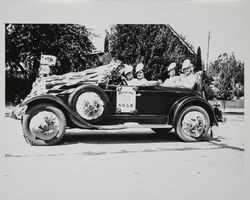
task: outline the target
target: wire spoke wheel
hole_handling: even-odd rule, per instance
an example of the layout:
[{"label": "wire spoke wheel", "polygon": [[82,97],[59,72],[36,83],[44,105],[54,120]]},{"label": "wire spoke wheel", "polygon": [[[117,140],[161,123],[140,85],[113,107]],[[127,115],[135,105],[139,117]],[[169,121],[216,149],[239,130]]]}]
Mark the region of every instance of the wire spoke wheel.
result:
[{"label": "wire spoke wheel", "polygon": [[46,103],[42,103],[33,106],[29,108],[23,116],[22,125],[24,136],[27,142],[33,145],[39,145],[44,146],[53,145],[59,143],[63,136],[65,132],[66,126],[66,119],[64,114],[63,111],[53,105]]},{"label": "wire spoke wheel", "polygon": [[84,119],[88,120],[92,120],[97,118],[101,116],[103,114],[104,110],[104,102],[100,97],[99,95],[94,92],[84,92],[86,93],[82,93],[78,98],[76,102],[76,110],[80,116]]},{"label": "wire spoke wheel", "polygon": [[199,141],[203,139],[208,133],[210,128],[210,119],[208,114],[205,109],[199,106],[190,106],[185,108],[180,112],[180,113],[177,120],[175,130],[180,139],[186,142]]},{"label": "wire spoke wheel", "polygon": [[183,117],[182,124],[182,128],[184,133],[188,136],[193,137],[197,137],[195,138],[201,137],[204,133],[206,129],[207,123],[203,114],[197,111],[193,111],[188,113]]},{"label": "wire spoke wheel", "polygon": [[44,140],[49,140],[53,138],[58,134],[59,130],[59,120],[55,114],[51,112],[47,111],[43,111],[38,113],[30,120],[29,127],[31,133],[38,138]]}]

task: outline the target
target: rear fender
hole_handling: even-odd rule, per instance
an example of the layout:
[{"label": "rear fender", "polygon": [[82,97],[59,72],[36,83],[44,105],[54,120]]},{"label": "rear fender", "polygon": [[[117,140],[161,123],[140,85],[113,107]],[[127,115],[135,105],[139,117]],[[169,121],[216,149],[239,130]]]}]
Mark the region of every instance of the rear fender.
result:
[{"label": "rear fender", "polygon": [[27,106],[28,108],[37,104],[44,103],[48,103],[54,105],[59,108],[65,113],[66,113],[66,117],[70,119],[69,120],[79,127],[84,128],[95,128],[97,127],[93,125],[82,119],[77,115],[76,115],[74,111],[70,108],[59,98],[53,95],[43,95],[39,96],[36,96],[27,100],[23,102],[22,102],[21,106]]},{"label": "rear fender", "polygon": [[214,125],[218,125],[218,124],[214,111],[213,107],[204,99],[196,96],[191,96],[193,97],[184,97],[177,101],[171,108],[169,114],[169,124],[175,126],[178,118],[178,116],[182,109],[184,108],[192,105],[199,106],[206,110],[210,118],[211,126]]}]

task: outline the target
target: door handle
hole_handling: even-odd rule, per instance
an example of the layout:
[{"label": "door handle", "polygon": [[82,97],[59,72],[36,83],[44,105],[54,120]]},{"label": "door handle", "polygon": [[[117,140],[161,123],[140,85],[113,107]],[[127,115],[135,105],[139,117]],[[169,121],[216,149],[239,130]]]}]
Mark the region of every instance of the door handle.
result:
[{"label": "door handle", "polygon": [[143,94],[139,93],[137,94],[135,95],[139,97]]}]

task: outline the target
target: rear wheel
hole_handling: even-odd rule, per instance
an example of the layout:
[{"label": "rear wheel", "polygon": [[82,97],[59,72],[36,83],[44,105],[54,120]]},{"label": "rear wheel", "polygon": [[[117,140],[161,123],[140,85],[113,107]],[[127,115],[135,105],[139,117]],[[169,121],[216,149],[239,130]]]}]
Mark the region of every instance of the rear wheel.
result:
[{"label": "rear wheel", "polygon": [[28,142],[33,145],[37,145],[41,146],[52,145],[57,144],[62,138],[65,132],[66,125],[66,121],[64,113],[59,109],[51,104],[44,103],[35,106],[27,110],[23,117],[22,122],[22,126],[23,132],[27,142]]},{"label": "rear wheel", "polygon": [[186,142],[200,141],[201,140],[208,134],[210,126],[210,119],[208,114],[202,107],[196,106],[190,106],[185,108],[184,108],[179,115],[177,121],[175,129],[177,134],[181,140],[185,141]]}]

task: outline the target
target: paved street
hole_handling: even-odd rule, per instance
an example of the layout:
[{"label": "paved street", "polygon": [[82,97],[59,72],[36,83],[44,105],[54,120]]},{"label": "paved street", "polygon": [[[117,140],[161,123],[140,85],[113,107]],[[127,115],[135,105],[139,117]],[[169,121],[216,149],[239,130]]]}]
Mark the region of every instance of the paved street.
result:
[{"label": "paved street", "polygon": [[149,129],[136,129],[113,131],[88,131],[72,130],[68,131],[61,145],[46,147],[36,147],[26,144],[22,136],[20,122],[9,118],[4,119],[4,132],[1,132],[2,136],[1,144],[0,199],[8,200],[23,199],[97,199],[168,199],[234,199],[245,199],[245,186],[244,141],[246,134],[246,126],[243,115],[227,115],[227,122],[219,128],[219,137],[206,142],[192,143],[185,143],[178,140],[174,133],[164,136],[159,136]]}]

